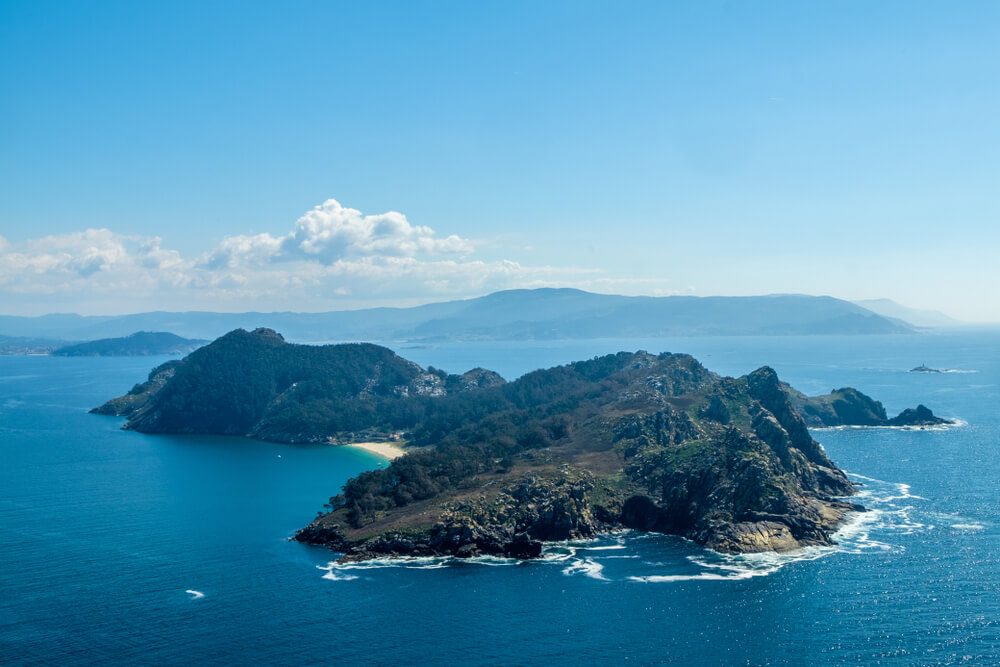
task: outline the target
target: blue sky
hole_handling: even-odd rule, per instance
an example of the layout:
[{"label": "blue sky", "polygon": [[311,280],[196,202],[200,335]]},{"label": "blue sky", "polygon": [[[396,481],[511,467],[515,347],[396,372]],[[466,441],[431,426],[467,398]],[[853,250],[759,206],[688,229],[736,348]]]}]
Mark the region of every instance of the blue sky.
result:
[{"label": "blue sky", "polygon": [[852,298],[887,297],[971,320],[1000,321],[1000,261],[1000,3],[836,2],[607,3],[0,2],[0,312],[111,312],[159,309],[324,309],[429,301],[522,286],[563,285],[630,294],[745,294],[801,292]]}]

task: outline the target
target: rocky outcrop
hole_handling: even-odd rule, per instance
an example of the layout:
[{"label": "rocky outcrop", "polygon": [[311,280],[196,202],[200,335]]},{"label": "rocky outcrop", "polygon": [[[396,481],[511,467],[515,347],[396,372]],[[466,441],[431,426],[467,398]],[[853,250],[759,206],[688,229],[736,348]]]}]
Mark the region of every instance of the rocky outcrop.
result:
[{"label": "rocky outcrop", "polygon": [[390,556],[453,556],[461,558],[488,555],[522,558],[540,557],[543,542],[591,537],[616,527],[615,523],[602,520],[608,511],[594,505],[588,494],[595,486],[593,476],[585,471],[567,471],[555,476],[528,476],[506,487],[492,497],[481,496],[447,505],[438,520],[426,531],[391,530],[369,538],[352,540],[345,535],[344,527],[331,521],[319,520],[296,534],[297,541],[328,546],[345,553],[348,561]]},{"label": "rocky outcrop", "polygon": [[791,401],[797,408],[808,425],[814,427],[923,425],[942,425],[955,423],[953,421],[935,416],[929,409],[923,406],[907,409],[895,417],[889,418],[882,403],[853,388],[842,388],[834,390],[829,394],[809,397],[788,388]]},{"label": "rocky outcrop", "polygon": [[500,386],[506,383],[505,379],[497,373],[493,371],[479,367],[477,367],[466,372],[458,376],[455,388],[459,391],[469,391],[473,390]]},{"label": "rocky outcrop", "polygon": [[954,424],[953,420],[945,419],[935,416],[931,410],[920,403],[916,408],[906,409],[897,416],[887,421],[887,425],[894,426],[936,426]]}]

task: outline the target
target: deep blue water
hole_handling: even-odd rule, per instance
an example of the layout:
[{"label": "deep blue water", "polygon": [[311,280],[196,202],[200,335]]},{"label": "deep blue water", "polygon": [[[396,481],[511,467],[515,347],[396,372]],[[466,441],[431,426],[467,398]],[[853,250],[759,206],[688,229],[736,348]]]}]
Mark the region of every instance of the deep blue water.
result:
[{"label": "deep blue water", "polygon": [[[682,339],[501,345],[494,343],[399,349],[408,358],[457,372],[480,364],[512,377],[532,369],[625,348],[691,352],[718,373],[740,374],[767,363],[798,388],[813,393],[851,384],[882,400],[891,413],[921,402],[968,425],[943,431],[863,430],[820,431],[815,434],[836,462],[866,484],[860,500],[875,510],[844,531],[842,548],[787,557],[723,558],[671,537],[626,535],[587,544],[554,546],[547,561],[512,565],[499,562],[326,569],[329,553],[286,541],[348,477],[380,463],[365,452],[321,446],[298,447],[231,438],[150,436],[120,431],[120,419],[87,415],[86,410],[138,382],[159,359],[0,357],[0,663],[355,663],[584,664],[596,662],[746,664],[997,664],[1000,653],[1000,333],[967,333],[895,337]],[[904,372],[920,363],[975,372],[923,375]]]}]

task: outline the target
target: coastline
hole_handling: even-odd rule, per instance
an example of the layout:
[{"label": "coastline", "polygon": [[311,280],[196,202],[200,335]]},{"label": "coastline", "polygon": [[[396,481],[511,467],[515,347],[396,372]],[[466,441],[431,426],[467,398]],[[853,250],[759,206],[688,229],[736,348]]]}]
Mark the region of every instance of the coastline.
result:
[{"label": "coastline", "polygon": [[407,451],[397,444],[389,442],[354,442],[350,443],[337,443],[337,446],[345,446],[358,448],[390,461],[406,455]]}]

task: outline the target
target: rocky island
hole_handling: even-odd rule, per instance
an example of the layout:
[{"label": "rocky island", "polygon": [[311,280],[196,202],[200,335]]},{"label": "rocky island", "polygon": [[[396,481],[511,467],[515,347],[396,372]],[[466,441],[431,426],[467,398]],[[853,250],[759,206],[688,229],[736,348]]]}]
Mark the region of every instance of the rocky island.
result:
[{"label": "rocky island", "polygon": [[274,330],[234,331],[185,357],[154,369],[148,380],[94,411],[128,417],[124,428],[151,433],[238,434],[281,442],[321,442],[400,433],[414,451],[385,467],[351,478],[318,517],[295,535],[295,540],[331,547],[350,561],[385,556],[496,554],[525,559],[540,556],[543,541],[584,538],[623,528],[676,534],[723,552],[785,551],[809,545],[827,545],[847,513],[863,509],[845,500],[855,488],[809,433],[808,426],[876,425],[941,421],[922,406],[889,420],[882,405],[854,389],[839,389],[826,396],[808,397],[787,386],[766,366],[738,379],[716,375],[687,354],[623,352],[533,372],[511,382],[481,368],[457,376],[407,361],[386,348],[369,344],[313,346],[287,344]]}]

